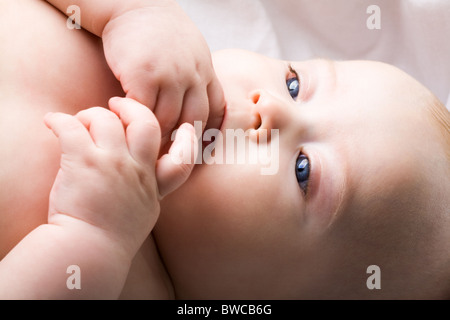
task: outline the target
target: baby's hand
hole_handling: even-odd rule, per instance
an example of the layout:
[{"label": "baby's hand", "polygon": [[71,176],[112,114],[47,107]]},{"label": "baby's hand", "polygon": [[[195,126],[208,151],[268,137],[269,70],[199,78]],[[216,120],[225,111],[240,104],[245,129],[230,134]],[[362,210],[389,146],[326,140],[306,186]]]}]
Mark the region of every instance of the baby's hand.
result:
[{"label": "baby's hand", "polygon": [[153,110],[160,123],[163,138],[163,142],[168,141],[171,133],[180,123],[199,121],[211,128],[218,128],[222,120],[224,109],[224,100],[222,88],[213,70],[210,51],[202,35],[193,23],[175,2],[166,1],[157,6],[140,8],[128,11],[112,19],[107,23],[102,35],[106,59],[111,69],[123,87],[127,97],[135,99]]},{"label": "baby's hand", "polygon": [[180,186],[188,177],[194,165],[171,160],[182,152],[196,153],[197,147],[193,127],[187,124],[180,126],[174,143],[168,154],[157,160],[161,138],[160,127],[153,113],[146,107],[131,99],[112,98],[110,102],[110,111],[104,108],[96,107],[81,111],[75,116],[59,113],[48,114],[45,119],[46,124],[59,139],[62,153],[61,166],[50,194],[49,215],[48,219],[50,224],[69,226],[85,223],[100,231],[132,257],[153,228],[159,216],[159,200],[165,195]]}]

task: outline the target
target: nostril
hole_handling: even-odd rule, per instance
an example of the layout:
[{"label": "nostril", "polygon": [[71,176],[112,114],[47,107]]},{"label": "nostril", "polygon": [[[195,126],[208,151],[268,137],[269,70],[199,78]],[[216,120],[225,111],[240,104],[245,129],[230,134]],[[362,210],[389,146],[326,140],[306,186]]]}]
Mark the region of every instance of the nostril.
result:
[{"label": "nostril", "polygon": [[254,104],[257,104],[260,98],[260,94],[259,92],[255,92],[251,94],[251,99]]}]

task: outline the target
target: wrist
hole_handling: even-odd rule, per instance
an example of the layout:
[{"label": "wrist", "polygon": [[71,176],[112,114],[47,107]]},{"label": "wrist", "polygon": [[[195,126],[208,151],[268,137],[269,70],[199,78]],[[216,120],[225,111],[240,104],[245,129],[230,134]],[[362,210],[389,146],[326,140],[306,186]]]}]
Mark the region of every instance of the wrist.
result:
[{"label": "wrist", "polygon": [[58,227],[62,230],[61,238],[68,244],[72,242],[74,250],[82,252],[85,255],[91,257],[97,257],[103,261],[103,256],[108,258],[112,263],[126,266],[131,264],[132,259],[139,248],[139,245],[133,245],[131,241],[126,241],[113,231],[91,224],[88,222],[66,215],[58,214],[51,217],[47,228]]},{"label": "wrist", "polygon": [[123,16],[131,12],[138,11],[144,9],[156,9],[160,10],[164,9],[177,8],[179,9],[178,3],[174,0],[149,0],[141,1],[138,0],[134,1],[123,1],[119,2],[119,5],[115,6],[106,22],[98,33],[97,35],[103,38],[104,34],[111,31],[111,25],[114,25],[114,21],[118,18]]}]

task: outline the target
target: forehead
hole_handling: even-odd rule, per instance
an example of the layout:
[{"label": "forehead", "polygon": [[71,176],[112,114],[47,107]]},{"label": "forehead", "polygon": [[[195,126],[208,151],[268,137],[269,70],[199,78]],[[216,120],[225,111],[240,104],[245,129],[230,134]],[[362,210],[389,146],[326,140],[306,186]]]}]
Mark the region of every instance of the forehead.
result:
[{"label": "forehead", "polygon": [[[413,124],[419,125],[424,122],[423,116],[427,111],[426,105],[431,101],[432,94],[423,86],[407,74],[392,66],[380,62],[364,61],[345,61],[325,64],[334,66],[327,68],[329,72],[317,77],[317,81],[323,88],[316,96],[312,104],[311,112],[319,114],[330,121],[330,125],[340,123],[352,130],[358,128],[363,131],[367,131],[379,136],[383,135],[382,129],[384,133],[409,130]],[[333,82],[332,86],[321,85],[322,82]],[[334,80],[329,81],[326,75]]]},{"label": "forehead", "polygon": [[342,163],[342,167],[346,167],[346,200],[342,210],[365,207],[369,203],[382,206],[399,197],[402,191],[406,194],[418,185],[423,174],[417,167],[425,158],[426,154],[433,154],[433,146],[429,144],[430,135],[429,123],[424,115],[426,102],[431,98],[429,92],[412,78],[395,68],[381,63],[360,61],[335,63],[336,75],[336,85],[333,91],[320,97],[311,105],[317,114],[315,123],[321,128],[319,138],[335,156],[335,160]]}]

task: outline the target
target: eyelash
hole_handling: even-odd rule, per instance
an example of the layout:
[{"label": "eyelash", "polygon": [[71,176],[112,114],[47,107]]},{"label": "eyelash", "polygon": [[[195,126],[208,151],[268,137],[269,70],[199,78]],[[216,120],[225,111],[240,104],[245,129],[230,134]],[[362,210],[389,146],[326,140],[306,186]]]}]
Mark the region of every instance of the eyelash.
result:
[{"label": "eyelash", "polygon": [[294,74],[295,74],[295,75],[298,79],[298,74],[294,68],[293,68],[292,64],[289,64],[288,67],[290,72]]},{"label": "eyelash", "polygon": [[[297,72],[296,71],[292,66],[290,63],[288,66],[289,71],[289,75],[287,77],[286,83],[288,90],[289,93],[292,98],[292,99],[297,100],[298,96],[300,93],[301,86],[300,79]],[[298,82],[297,86],[295,86],[295,82]],[[293,88],[290,87],[294,84]],[[290,91],[293,90],[293,92]]]},{"label": "eyelash", "polygon": [[[312,170],[311,161],[309,157],[302,152],[300,152],[295,161],[295,173],[298,184],[301,191],[303,192],[304,196],[307,196],[309,191],[310,185],[310,179]],[[286,81],[286,85],[288,89],[289,95],[293,98],[291,99],[297,100],[300,93],[301,87],[300,77],[298,75],[297,71],[293,68],[291,64],[288,65],[289,71]],[[307,167],[306,179],[307,180],[303,182],[299,182],[301,174],[302,176]],[[298,83],[297,87],[290,88],[292,83],[295,79]],[[294,94],[290,91],[293,90]],[[307,161],[307,164],[304,162]],[[299,162],[297,161],[302,160]]]},{"label": "eyelash", "polygon": [[[307,195],[309,190],[310,180],[312,168],[310,158],[302,152],[300,152],[296,159],[295,168],[295,172],[297,181],[300,188],[304,195]],[[306,178],[306,181],[302,182],[298,181],[301,180],[300,175],[302,175],[302,178]],[[307,170],[306,177],[303,177],[305,168],[307,168]],[[305,161],[307,161],[307,164],[305,164]],[[300,162],[298,161],[301,160]]]}]

